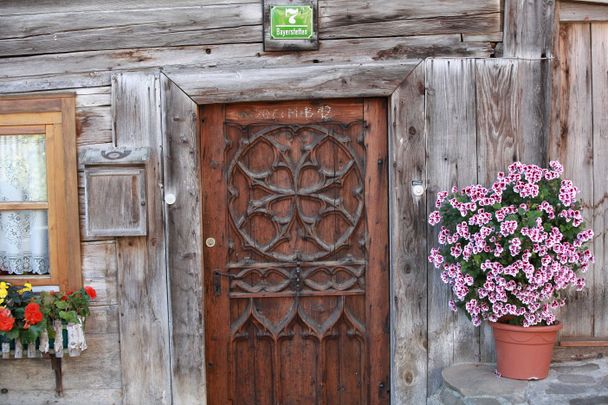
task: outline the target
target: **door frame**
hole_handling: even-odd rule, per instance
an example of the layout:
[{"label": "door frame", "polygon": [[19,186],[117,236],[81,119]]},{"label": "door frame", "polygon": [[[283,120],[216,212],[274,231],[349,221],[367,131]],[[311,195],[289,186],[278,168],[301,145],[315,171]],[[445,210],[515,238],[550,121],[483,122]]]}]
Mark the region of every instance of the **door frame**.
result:
[{"label": "door frame", "polygon": [[[249,69],[238,72],[206,69],[183,71],[167,71],[160,73],[165,195],[172,194],[178,198],[176,203],[166,207],[165,216],[167,247],[167,264],[169,292],[179,291],[189,285],[193,294],[170,294],[171,327],[170,334],[172,364],[173,398],[176,403],[190,398],[206,404],[206,386],[204,349],[204,308],[202,259],[202,214],[200,200],[200,162],[201,156],[198,109],[200,105],[241,101],[281,101],[317,98],[388,97],[389,246],[390,386],[391,403],[425,403],[427,394],[427,330],[426,325],[427,289],[426,238],[426,193],[415,195],[412,190],[414,184],[424,184],[426,171],[425,96],[425,63],[419,59],[407,62],[332,66],[312,66],[272,69]],[[184,309],[198,308],[200,313],[184,314]],[[287,77],[291,86],[284,85]]]}]

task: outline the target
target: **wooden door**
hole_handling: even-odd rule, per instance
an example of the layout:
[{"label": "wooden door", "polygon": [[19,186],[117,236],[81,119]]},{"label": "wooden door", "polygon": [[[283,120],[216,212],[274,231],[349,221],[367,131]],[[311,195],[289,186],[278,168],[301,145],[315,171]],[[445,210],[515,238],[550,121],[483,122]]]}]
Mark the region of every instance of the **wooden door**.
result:
[{"label": "wooden door", "polygon": [[389,370],[389,275],[387,251],[387,121],[385,100],[377,99],[336,100],[210,105],[202,107],[202,174],[205,302],[205,341],[209,404],[388,404]]}]

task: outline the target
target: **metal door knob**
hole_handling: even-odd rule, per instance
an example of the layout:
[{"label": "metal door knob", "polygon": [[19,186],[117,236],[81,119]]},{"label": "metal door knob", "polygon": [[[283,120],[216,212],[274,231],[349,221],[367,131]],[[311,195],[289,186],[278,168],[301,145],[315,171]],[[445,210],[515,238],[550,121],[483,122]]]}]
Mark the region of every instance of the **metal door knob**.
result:
[{"label": "metal door knob", "polygon": [[206,246],[210,248],[214,247],[216,244],[216,240],[214,238],[210,237],[205,240],[205,242]]}]

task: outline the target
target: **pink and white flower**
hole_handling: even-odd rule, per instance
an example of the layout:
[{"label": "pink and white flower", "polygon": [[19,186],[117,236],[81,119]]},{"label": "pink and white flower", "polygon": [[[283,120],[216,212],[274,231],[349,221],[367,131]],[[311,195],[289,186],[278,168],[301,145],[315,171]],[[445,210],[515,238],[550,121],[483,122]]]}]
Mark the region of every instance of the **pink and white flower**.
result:
[{"label": "pink and white flower", "polygon": [[555,323],[554,311],[566,303],[561,294],[568,288],[585,289],[585,281],[579,274],[586,272],[594,262],[593,254],[584,245],[593,239],[593,230],[585,229],[579,203],[576,198],[579,191],[570,180],[560,178],[565,170],[559,162],[553,160],[546,169],[517,162],[509,165],[507,173],[499,172],[495,181],[488,188],[477,184],[438,193],[434,211],[429,216],[428,221],[432,226],[441,224],[438,240],[439,246],[430,250],[429,262],[441,271],[441,280],[450,286],[455,298],[449,302],[449,308],[455,311],[459,305],[465,309],[476,326],[485,320],[495,322],[505,315],[513,316],[524,326]]}]

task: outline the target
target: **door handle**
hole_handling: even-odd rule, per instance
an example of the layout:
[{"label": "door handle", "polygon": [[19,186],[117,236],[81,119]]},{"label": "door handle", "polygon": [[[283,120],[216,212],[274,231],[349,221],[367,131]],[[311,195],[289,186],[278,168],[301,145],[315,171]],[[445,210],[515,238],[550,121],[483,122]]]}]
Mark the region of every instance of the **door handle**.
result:
[{"label": "door handle", "polygon": [[221,277],[225,277],[229,279],[234,278],[234,275],[233,275],[229,273],[224,273],[216,269],[213,273],[213,285],[214,295],[216,296],[220,296],[221,294]]}]

